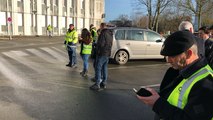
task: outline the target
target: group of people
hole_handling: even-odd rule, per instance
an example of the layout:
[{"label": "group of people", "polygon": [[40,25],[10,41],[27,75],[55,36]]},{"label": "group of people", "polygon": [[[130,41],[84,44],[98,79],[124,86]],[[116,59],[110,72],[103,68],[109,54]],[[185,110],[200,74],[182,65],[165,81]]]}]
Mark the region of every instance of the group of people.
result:
[{"label": "group of people", "polygon": [[88,72],[89,65],[89,61],[90,55],[92,59],[93,57],[93,65],[95,73],[95,76],[93,80],[96,83],[89,88],[92,90],[98,90],[106,88],[107,79],[108,73],[108,65],[109,57],[111,53],[112,41],[113,40],[112,36],[112,32],[108,29],[105,28],[107,27],[106,23],[102,23],[100,24],[100,28],[97,32],[93,24],[90,25],[90,31],[86,28],[82,29],[80,38],[79,36],[78,38],[78,34],[73,24],[70,24],[68,30],[66,34],[64,43],[68,52],[69,59],[69,63],[66,66],[74,68],[78,67],[77,66],[77,58],[76,51],[77,43],[79,42],[81,46],[80,49],[80,54],[82,58],[83,62],[83,69],[80,73],[83,77],[87,76]]},{"label": "group of people", "polygon": [[[179,26],[179,31],[175,32],[166,38],[162,47],[160,54],[164,56],[169,64],[172,66],[167,70],[161,83],[159,92],[158,92],[152,88],[146,88],[150,93],[151,91],[151,96],[146,97],[137,95],[138,99],[148,105],[152,107],[153,111],[156,113],[155,120],[213,120],[213,69],[213,41],[210,40],[210,29],[202,26],[199,30],[199,38],[194,35],[193,25],[187,21],[183,21]],[[85,76],[88,71],[88,61],[90,54],[93,54],[94,61],[95,77],[94,82],[96,83],[89,88],[92,90],[98,90],[106,88],[107,76],[107,67],[111,51],[112,43],[112,32],[110,29],[106,29],[106,24],[101,22],[100,28],[100,32],[99,36],[91,24],[90,31],[85,28],[82,31],[79,41],[81,44],[81,51],[80,53],[83,60],[83,69],[80,75]],[[76,45],[78,41],[78,36],[77,32],[74,28],[74,24],[70,24],[70,27],[66,35],[64,44],[66,44],[70,61],[66,66],[72,67],[76,67],[77,62],[76,59]]]},{"label": "group of people", "polygon": [[161,55],[165,56],[166,60],[171,66],[166,72],[163,79],[161,83],[159,92],[158,92],[151,88],[146,88],[152,95],[148,97],[141,96],[137,96],[139,100],[152,107],[152,110],[156,113],[155,120],[213,120],[213,69],[213,41],[210,40],[210,30],[206,27],[201,27],[197,38],[193,33],[193,25],[187,21],[183,21],[179,26],[179,31],[173,33],[165,40],[160,53]]}]

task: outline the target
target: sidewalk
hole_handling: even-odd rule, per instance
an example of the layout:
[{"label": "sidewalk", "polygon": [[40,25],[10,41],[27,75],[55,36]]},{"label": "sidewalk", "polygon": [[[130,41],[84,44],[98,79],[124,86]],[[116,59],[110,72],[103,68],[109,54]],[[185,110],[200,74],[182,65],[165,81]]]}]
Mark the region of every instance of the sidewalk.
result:
[{"label": "sidewalk", "polygon": [[12,39],[10,39],[10,36],[0,36],[0,40],[20,40],[29,39],[29,40],[33,39],[31,40],[36,39],[40,39],[38,38],[42,39],[40,38],[45,39],[50,39],[61,38],[65,36],[55,36],[51,37],[42,35],[40,36],[21,36],[15,35],[17,36],[12,36]]}]

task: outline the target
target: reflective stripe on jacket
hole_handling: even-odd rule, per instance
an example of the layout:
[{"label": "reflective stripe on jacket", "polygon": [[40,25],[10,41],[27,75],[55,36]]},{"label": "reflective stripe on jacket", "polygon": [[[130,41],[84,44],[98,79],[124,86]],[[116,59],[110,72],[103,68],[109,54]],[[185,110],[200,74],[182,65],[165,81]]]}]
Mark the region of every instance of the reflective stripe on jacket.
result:
[{"label": "reflective stripe on jacket", "polygon": [[[213,76],[213,72],[210,66],[208,65],[206,65],[206,66],[200,69],[195,73],[188,78],[187,79],[183,79],[178,85],[171,93],[167,100],[170,104],[175,106],[181,109],[185,109],[184,108],[187,103],[189,94],[192,88],[196,83],[209,75]],[[213,118],[211,119],[212,120],[213,120]]]},{"label": "reflective stripe on jacket", "polygon": [[83,54],[91,54],[92,50],[92,43],[91,43],[87,45],[83,43],[82,55]]}]

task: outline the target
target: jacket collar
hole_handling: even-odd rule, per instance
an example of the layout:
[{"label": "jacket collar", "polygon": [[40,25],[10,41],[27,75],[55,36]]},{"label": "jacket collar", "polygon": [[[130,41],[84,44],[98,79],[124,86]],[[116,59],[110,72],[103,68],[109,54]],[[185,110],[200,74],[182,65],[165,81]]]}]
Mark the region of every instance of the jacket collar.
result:
[{"label": "jacket collar", "polygon": [[207,65],[207,62],[205,58],[200,58],[194,62],[182,70],[181,69],[180,74],[183,78],[187,79],[185,78],[188,78],[197,71],[203,67]]}]

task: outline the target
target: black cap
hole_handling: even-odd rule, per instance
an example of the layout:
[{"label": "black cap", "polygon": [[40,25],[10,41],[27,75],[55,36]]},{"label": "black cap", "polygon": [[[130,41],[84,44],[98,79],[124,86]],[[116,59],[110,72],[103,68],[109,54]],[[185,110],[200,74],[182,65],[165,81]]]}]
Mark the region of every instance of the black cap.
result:
[{"label": "black cap", "polygon": [[164,42],[163,46],[162,46],[160,54],[164,56],[173,56],[178,55],[189,49],[194,43],[195,45],[195,38],[193,34],[191,32],[187,31],[178,31],[172,34],[167,38],[166,39]]}]

